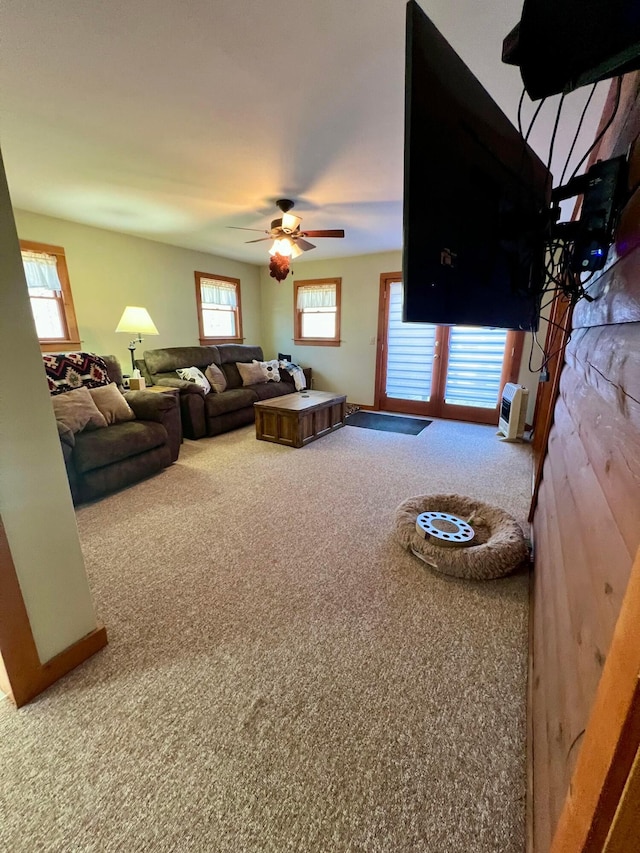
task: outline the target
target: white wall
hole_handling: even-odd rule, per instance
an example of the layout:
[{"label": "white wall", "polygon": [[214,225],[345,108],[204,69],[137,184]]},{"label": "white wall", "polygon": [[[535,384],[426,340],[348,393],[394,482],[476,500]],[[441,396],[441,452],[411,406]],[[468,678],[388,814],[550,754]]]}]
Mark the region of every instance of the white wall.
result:
[{"label": "white wall", "polygon": [[4,170],[0,162],[0,364],[4,365],[0,373],[0,512],[40,659],[44,663],[97,627],[78,538],[75,518],[54,416],[31,312]]},{"label": "white wall", "polygon": [[100,353],[117,355],[125,373],[130,371],[129,341],[132,336],[114,331],[126,305],[140,305],[147,308],[159,332],[159,336],[149,336],[137,347],[136,354],[141,358],[144,350],[172,346],[199,345],[194,272],[199,271],[239,278],[241,282],[243,333],[247,344],[260,344],[260,282],[259,267],[204,253],[171,246],[148,240],[23,211],[16,210],[15,215],[19,238],[63,246],[65,253],[83,349]]},{"label": "white wall", "polygon": [[[351,402],[373,406],[374,398],[375,370],[380,274],[397,272],[401,267],[401,252],[391,252],[327,260],[292,262],[293,273],[280,283],[271,278],[266,267],[261,273],[263,316],[263,338],[266,357],[274,357],[278,351],[292,354],[294,362],[313,368],[313,384],[316,389],[345,393]],[[293,281],[324,277],[341,277],[341,345],[337,347],[293,345]]]},{"label": "white wall", "polygon": [[[346,393],[350,402],[373,406],[375,391],[376,341],[378,317],[380,274],[398,272],[401,268],[401,252],[390,252],[330,260],[292,262],[293,273],[280,283],[271,278],[266,268],[261,271],[261,279],[263,314],[263,338],[266,358],[276,357],[277,351],[291,353],[294,361],[313,368],[313,380],[315,389]],[[298,280],[342,277],[341,347],[303,346],[293,344],[293,281]],[[539,375],[529,371],[528,366],[532,335],[526,334],[518,382],[530,389],[527,421],[532,424]],[[544,344],[546,325],[543,321],[537,338]],[[531,363],[534,368],[541,364],[537,348]]]}]

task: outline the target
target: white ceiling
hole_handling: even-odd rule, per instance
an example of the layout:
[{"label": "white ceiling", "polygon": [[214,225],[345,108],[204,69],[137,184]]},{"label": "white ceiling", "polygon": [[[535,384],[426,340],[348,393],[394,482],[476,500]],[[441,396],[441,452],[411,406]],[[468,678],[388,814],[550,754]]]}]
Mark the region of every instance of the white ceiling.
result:
[{"label": "white ceiling", "polygon": [[[266,262],[265,244],[245,245],[244,240],[260,236],[229,229],[230,225],[264,229],[277,213],[273,202],[280,197],[292,197],[307,229],[345,228],[345,240],[319,240],[309,259],[400,249],[402,205],[405,0],[234,0],[3,0],[0,13],[0,138],[14,207],[255,263]],[[520,18],[522,0],[422,0],[421,5],[514,123],[522,87],[518,70],[500,63],[502,39]],[[559,175],[587,93],[583,90],[566,99],[552,170]],[[545,162],[557,98],[544,108],[530,140]],[[602,83],[594,99],[576,151],[581,154],[592,141],[608,85]],[[525,118],[534,111],[527,99]]]}]

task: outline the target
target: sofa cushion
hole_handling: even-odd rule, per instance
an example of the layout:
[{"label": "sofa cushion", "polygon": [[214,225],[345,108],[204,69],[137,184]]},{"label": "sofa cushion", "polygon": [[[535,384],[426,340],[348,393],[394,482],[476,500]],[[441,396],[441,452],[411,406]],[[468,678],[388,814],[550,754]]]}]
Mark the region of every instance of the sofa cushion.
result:
[{"label": "sofa cushion", "polygon": [[216,393],[221,393],[225,391],[227,387],[227,380],[225,375],[221,369],[215,364],[210,364],[205,371],[205,375],[211,385],[212,390]]},{"label": "sofa cushion", "polygon": [[250,362],[254,359],[260,361],[264,359],[262,347],[258,346],[254,346],[237,344],[220,344],[215,347],[220,361],[216,361],[217,364],[234,364],[237,362]]},{"label": "sofa cushion", "polygon": [[123,389],[123,378],[122,369],[117,357],[114,355],[101,355],[102,358],[106,364],[108,375],[110,382],[115,383],[118,388]]},{"label": "sofa cushion", "polygon": [[258,362],[246,363],[238,362],[236,365],[241,377],[243,387],[251,386],[259,384],[263,382],[267,382],[267,376]]},{"label": "sofa cushion", "polygon": [[252,389],[256,394],[260,400],[270,399],[275,397],[293,393],[294,389],[291,384],[284,382],[267,382],[259,385],[252,386]]},{"label": "sofa cushion", "polygon": [[52,403],[57,421],[74,433],[78,433],[84,429],[95,429],[107,426],[107,421],[97,407],[86,387],[82,386],[74,390],[52,396]]},{"label": "sofa cushion", "polygon": [[118,464],[105,466],[87,471],[82,477],[81,482],[76,484],[75,489],[78,501],[92,500],[119,489],[138,482],[144,478],[159,472],[172,463],[169,445],[162,445],[151,450],[120,461]]},{"label": "sofa cushion", "polygon": [[258,400],[258,396],[252,389],[246,388],[228,390],[220,394],[208,395],[205,399],[205,408],[208,419],[209,418],[239,410],[243,408],[252,406]]},{"label": "sofa cushion", "polygon": [[50,393],[54,395],[65,393],[83,386],[89,388],[107,385],[111,381],[105,361],[99,356],[92,353],[82,352],[71,352],[67,353],[51,353],[42,355]]},{"label": "sofa cushion", "polygon": [[181,379],[194,383],[200,387],[205,395],[211,391],[211,386],[208,380],[198,367],[193,366],[186,368],[178,368],[176,372]]},{"label": "sofa cushion", "polygon": [[243,386],[242,378],[235,363],[225,363],[220,366],[226,378],[227,382],[227,390],[242,388]]},{"label": "sofa cushion", "polygon": [[258,361],[254,360],[253,363],[259,365],[265,374],[267,381],[272,382],[280,382],[280,375],[278,367],[280,363],[276,360],[264,361]]},{"label": "sofa cushion", "polygon": [[104,429],[92,432],[83,432],[76,436],[76,445],[74,449],[74,462],[77,472],[81,473],[112,464],[167,443],[167,432],[161,424],[147,421],[134,420],[124,423],[112,425]]},{"label": "sofa cushion", "polygon": [[135,419],[135,414],[118,388],[116,384],[112,381],[109,385],[88,390],[94,402],[106,421],[108,425],[129,421]]},{"label": "sofa cushion", "polygon": [[203,370],[211,363],[220,363],[217,347],[198,347],[188,346],[186,347],[176,347],[144,351],[144,357],[149,374],[153,377],[157,374],[170,374],[180,368],[195,366]]}]

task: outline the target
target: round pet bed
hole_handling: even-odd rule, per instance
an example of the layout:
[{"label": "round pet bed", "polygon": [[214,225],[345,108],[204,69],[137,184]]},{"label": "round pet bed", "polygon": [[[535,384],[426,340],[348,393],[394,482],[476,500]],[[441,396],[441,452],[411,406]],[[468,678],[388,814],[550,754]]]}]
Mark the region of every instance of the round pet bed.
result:
[{"label": "round pet bed", "polygon": [[[438,571],[453,576],[476,580],[494,579],[508,574],[520,565],[528,556],[528,549],[521,528],[512,516],[500,508],[466,497],[454,494],[435,494],[418,496],[407,499],[397,508],[395,521],[396,535],[401,545]],[[464,547],[444,547],[420,536],[416,530],[416,520],[419,514],[427,512],[449,513],[469,523],[476,532],[471,544]]]}]

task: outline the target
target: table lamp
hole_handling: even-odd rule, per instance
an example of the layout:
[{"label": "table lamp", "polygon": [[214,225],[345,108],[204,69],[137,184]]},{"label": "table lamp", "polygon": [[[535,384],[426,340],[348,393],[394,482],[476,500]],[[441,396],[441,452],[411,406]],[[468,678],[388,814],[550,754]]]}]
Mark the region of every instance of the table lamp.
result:
[{"label": "table lamp", "polygon": [[136,337],[128,345],[131,355],[132,370],[135,370],[135,363],[134,354],[137,344],[143,341],[143,335],[158,335],[159,333],[148,312],[144,307],[126,306],[115,332],[122,332],[135,333]]}]

